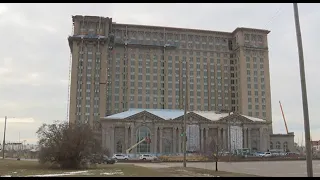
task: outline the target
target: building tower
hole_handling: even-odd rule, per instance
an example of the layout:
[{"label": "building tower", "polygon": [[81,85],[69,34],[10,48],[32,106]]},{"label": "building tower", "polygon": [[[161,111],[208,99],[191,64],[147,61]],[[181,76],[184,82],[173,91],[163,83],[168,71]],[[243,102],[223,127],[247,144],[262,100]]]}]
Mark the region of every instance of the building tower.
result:
[{"label": "building tower", "polygon": [[[265,30],[246,28],[238,28],[232,32],[225,32],[167,27],[125,24],[114,23],[111,18],[91,16],[73,16],[74,34],[68,38],[72,56],[70,98],[69,121],[90,121],[98,120],[100,116],[104,116],[124,111],[130,108],[165,109],[183,109],[183,105],[185,81],[185,74],[189,73],[189,109],[207,111],[224,109],[247,115],[265,119],[271,122],[271,99],[267,35],[269,31]],[[190,66],[186,72],[186,60]]]}]

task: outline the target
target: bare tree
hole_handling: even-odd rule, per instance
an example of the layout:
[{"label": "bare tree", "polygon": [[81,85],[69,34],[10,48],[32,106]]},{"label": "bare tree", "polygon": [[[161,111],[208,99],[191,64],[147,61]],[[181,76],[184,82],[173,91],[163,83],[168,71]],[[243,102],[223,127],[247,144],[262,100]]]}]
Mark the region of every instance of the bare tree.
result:
[{"label": "bare tree", "polygon": [[101,143],[94,138],[94,132],[89,124],[81,124],[83,123],[75,124],[70,124],[67,122],[56,122],[53,124],[44,124],[39,128],[37,132],[39,140],[38,144],[40,148],[39,155],[39,163],[47,163],[58,164],[61,168],[66,169],[70,168],[74,169],[83,168],[83,161],[87,159],[92,153],[101,153]]},{"label": "bare tree", "polygon": [[218,162],[222,155],[223,157],[224,153],[223,145],[222,143],[218,143],[217,141],[213,139],[208,146],[209,152],[208,150],[209,154],[208,153],[209,157],[209,158],[214,160],[215,164],[215,170],[218,171]]}]

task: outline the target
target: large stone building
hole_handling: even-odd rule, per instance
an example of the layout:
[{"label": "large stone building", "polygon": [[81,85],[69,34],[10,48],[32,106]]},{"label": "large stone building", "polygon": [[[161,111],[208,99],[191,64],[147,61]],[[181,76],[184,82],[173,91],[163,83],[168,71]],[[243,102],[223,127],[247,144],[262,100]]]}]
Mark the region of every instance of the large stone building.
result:
[{"label": "large stone building", "polygon": [[[224,109],[234,112],[267,120],[268,122],[272,122],[268,46],[267,36],[269,31],[260,29],[242,28],[237,28],[232,32],[225,32],[206,30],[140,25],[120,24],[107,17],[87,16],[76,15],[72,17],[73,25],[73,33],[68,39],[71,52],[71,74],[69,118],[69,122],[97,122],[102,117],[125,111],[130,108],[163,109],[182,109],[184,104],[183,100],[184,92],[184,79],[187,73],[189,77],[189,110],[210,111]],[[186,69],[186,61],[190,67]],[[269,126],[270,134],[273,126]]]},{"label": "large stone building", "polygon": [[[270,122],[257,118],[247,116],[236,113],[222,113],[210,111],[191,111],[187,113],[187,151],[212,152],[212,148],[219,146],[220,150],[232,152],[235,149],[248,148],[254,151],[266,151],[270,149],[276,149],[272,146],[276,144],[278,149],[294,151],[293,134],[287,135],[270,135],[269,130],[270,126]],[[132,150],[131,154],[151,153],[155,154],[172,153],[182,153],[182,140],[184,111],[180,110],[146,109],[131,109],[124,112],[101,118],[102,136],[102,146],[109,149],[111,153],[126,153],[126,150],[131,147],[142,139],[149,136],[151,143],[142,143]]]}]

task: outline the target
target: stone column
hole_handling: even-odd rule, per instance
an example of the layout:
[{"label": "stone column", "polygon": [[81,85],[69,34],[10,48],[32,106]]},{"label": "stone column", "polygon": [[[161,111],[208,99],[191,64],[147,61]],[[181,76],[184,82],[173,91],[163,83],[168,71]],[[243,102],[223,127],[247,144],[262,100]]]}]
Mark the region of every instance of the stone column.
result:
[{"label": "stone column", "polygon": [[155,124],[153,135],[154,133],[152,144],[153,142],[153,152],[157,154],[158,153],[160,152],[157,152],[157,148],[158,140],[157,142],[158,136],[157,137],[158,133],[157,134],[158,130],[157,132],[158,128]]},{"label": "stone column", "polygon": [[102,146],[104,150],[107,146],[106,144],[107,142],[107,138],[106,140],[107,135],[106,137],[106,132],[104,128],[102,126]]},{"label": "stone column", "polygon": [[223,142],[222,140],[223,146],[222,145],[223,149],[226,149],[227,147],[227,129],[225,128],[223,128]]},{"label": "stone column", "polygon": [[[133,125],[131,127],[131,146],[133,146],[136,142],[136,138],[135,129]],[[136,148],[132,149],[131,153],[135,153],[136,152]]]},{"label": "stone column", "polygon": [[218,127],[217,130],[217,142],[216,143],[220,144],[221,142],[221,128]]},{"label": "stone column", "polygon": [[160,150],[159,148],[159,153],[162,153],[163,152],[162,148],[163,142],[162,143],[163,135],[163,127],[158,128],[160,129],[160,140],[159,138],[160,142],[160,146],[159,144]]},{"label": "stone column", "polygon": [[260,147],[260,151],[265,151],[264,143],[263,132],[263,128],[261,128],[263,127],[259,128],[259,132],[260,138],[259,136]]},{"label": "stone column", "polygon": [[173,127],[172,130],[173,134],[172,132],[173,136],[172,137],[172,142],[173,146],[172,149],[173,147],[172,153],[176,153],[177,138],[176,135],[177,137],[176,131],[176,127]]},{"label": "stone column", "polygon": [[203,152],[204,146],[204,138],[203,133],[204,131],[202,127],[201,127],[199,131],[200,133],[200,137],[199,135],[200,139],[200,148],[201,152]]},{"label": "stone column", "polygon": [[111,126],[111,131],[110,129],[111,133],[110,136],[111,134],[110,139],[111,137],[110,144],[111,144],[110,148],[111,154],[114,154],[115,150],[115,140],[114,142],[115,136],[113,135],[115,135],[114,131],[115,133],[115,126]]},{"label": "stone column", "polygon": [[208,150],[209,140],[209,129],[207,126],[205,133],[205,138],[206,136],[205,143],[205,152],[209,151]]},{"label": "stone column", "polygon": [[127,148],[128,149],[130,146],[131,145],[128,145],[129,140],[128,137],[128,128],[130,127],[126,126],[125,127],[125,136],[124,149],[123,151],[125,152]]},{"label": "stone column", "polygon": [[248,135],[248,147],[251,151],[252,146],[251,148],[251,128],[247,128],[248,133],[247,131]]},{"label": "stone column", "polygon": [[178,153],[179,153],[183,152],[181,150],[181,144],[182,140],[181,142],[182,138],[181,136],[182,130],[181,128],[178,128],[178,135],[179,133],[178,142]]},{"label": "stone column", "polygon": [[243,129],[243,144],[244,148],[248,148],[247,137],[247,129],[245,126]]}]

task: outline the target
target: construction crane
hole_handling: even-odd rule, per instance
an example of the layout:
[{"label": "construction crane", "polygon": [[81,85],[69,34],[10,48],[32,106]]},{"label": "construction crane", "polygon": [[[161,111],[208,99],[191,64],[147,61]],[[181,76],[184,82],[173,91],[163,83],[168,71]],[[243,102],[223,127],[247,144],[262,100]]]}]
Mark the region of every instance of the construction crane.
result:
[{"label": "construction crane", "polygon": [[280,101],[279,100],[280,107],[282,114],[285,126],[287,134],[289,134],[289,133],[286,121],[283,110],[282,106]]},{"label": "construction crane", "polygon": [[126,150],[126,154],[129,154],[131,150],[138,146],[140,144],[145,141],[148,143],[151,143],[151,139],[148,137],[146,137],[144,138],[132,146]]}]

